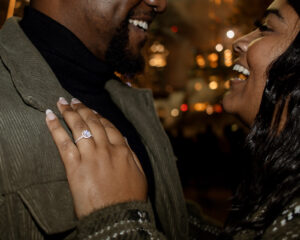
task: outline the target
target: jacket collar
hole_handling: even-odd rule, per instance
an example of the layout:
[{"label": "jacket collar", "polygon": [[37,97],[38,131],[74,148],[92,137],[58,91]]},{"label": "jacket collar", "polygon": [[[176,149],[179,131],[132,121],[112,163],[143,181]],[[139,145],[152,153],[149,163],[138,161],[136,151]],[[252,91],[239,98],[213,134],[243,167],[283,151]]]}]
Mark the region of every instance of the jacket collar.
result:
[{"label": "jacket collar", "polygon": [[10,72],[11,72],[12,80],[17,90],[25,103],[40,111],[44,111],[49,108],[59,115],[56,107],[56,103],[61,96],[70,99],[71,95],[66,91],[62,87],[56,78],[55,75],[38,51],[33,45],[20,27],[18,23],[20,19],[16,18],[9,18],[6,22],[1,30],[0,41],[0,54],[3,62]]}]

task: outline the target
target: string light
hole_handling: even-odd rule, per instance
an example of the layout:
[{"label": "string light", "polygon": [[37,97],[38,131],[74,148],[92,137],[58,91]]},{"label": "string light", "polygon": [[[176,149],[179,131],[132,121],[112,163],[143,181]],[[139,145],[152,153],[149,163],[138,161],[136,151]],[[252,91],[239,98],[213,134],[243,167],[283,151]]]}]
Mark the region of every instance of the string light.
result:
[{"label": "string light", "polygon": [[215,104],[213,108],[214,108],[214,112],[218,113],[222,113],[223,111],[223,109],[221,105],[219,104]]},{"label": "string light", "polygon": [[198,112],[202,112],[206,110],[207,104],[205,103],[196,103],[194,106],[194,110]]},{"label": "string light", "polygon": [[196,61],[199,67],[204,68],[206,64],[206,62],[203,56],[201,55],[197,55],[196,57]]},{"label": "string light", "polygon": [[224,48],[223,45],[219,43],[219,44],[216,45],[215,48],[217,52],[222,52]]},{"label": "string light", "polygon": [[195,83],[194,88],[196,91],[200,91],[203,87],[201,83],[200,82],[196,82],[198,83]]},{"label": "string light", "polygon": [[226,34],[227,38],[232,39],[235,37],[235,32],[232,30],[228,30]]},{"label": "string light", "polygon": [[218,61],[219,57],[217,53],[212,53],[208,55],[208,59],[210,62],[210,67],[215,68],[219,67],[218,66]]},{"label": "string light", "polygon": [[230,87],[230,80],[227,80],[224,84],[225,89],[229,89]]},{"label": "string light", "polygon": [[209,83],[209,88],[212,90],[216,90],[218,87],[218,83],[215,81],[213,81]]},{"label": "string light", "polygon": [[180,113],[178,109],[176,108],[175,108],[171,110],[171,116],[174,117],[178,117]]},{"label": "string light", "polygon": [[188,110],[188,105],[186,104],[182,104],[180,108],[181,111],[183,112],[187,112]]},{"label": "string light", "polygon": [[231,67],[233,63],[232,58],[232,51],[230,49],[226,49],[224,52],[224,63],[226,67]]},{"label": "string light", "polygon": [[212,115],[214,113],[214,109],[213,106],[209,105],[208,105],[206,109],[206,113],[209,115]]}]

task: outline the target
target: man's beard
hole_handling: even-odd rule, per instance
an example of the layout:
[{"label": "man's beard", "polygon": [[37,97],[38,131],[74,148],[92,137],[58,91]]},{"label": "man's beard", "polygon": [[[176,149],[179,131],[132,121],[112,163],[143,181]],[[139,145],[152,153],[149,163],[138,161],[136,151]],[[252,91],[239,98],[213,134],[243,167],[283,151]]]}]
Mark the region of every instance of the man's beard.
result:
[{"label": "man's beard", "polygon": [[[126,19],[120,26],[116,31],[111,40],[107,49],[105,57],[106,62],[113,68],[113,70],[121,74],[124,74],[129,76],[133,76],[138,73],[140,73],[144,70],[145,62],[143,57],[140,53],[136,56],[131,53],[129,49],[129,36],[128,19]],[[145,42],[141,42],[139,47],[142,48]]]}]

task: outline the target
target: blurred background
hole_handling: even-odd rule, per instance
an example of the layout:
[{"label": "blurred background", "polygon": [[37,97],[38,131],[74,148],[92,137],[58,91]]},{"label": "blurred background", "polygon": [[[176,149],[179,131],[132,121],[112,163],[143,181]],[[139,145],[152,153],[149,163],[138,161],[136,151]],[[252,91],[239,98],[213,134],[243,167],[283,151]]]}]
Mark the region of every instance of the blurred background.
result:
[{"label": "blurred background", "polygon": [[[246,157],[242,153],[243,142],[248,130],[236,117],[224,112],[222,106],[222,97],[228,89],[234,57],[232,50],[232,43],[241,36],[254,28],[254,22],[261,17],[266,7],[270,4],[271,0],[169,0],[168,10],[156,19],[151,28],[150,38],[143,51],[146,61],[145,74],[138,76],[134,79],[124,79],[128,84],[134,87],[149,88],[153,90],[157,112],[174,148],[186,198],[198,202],[202,207],[204,212],[218,223],[223,224],[230,208],[230,198],[241,180],[243,173],[243,168],[246,164]],[[21,17],[25,5],[29,4],[29,0],[0,0],[0,27],[7,17],[13,15]]]}]

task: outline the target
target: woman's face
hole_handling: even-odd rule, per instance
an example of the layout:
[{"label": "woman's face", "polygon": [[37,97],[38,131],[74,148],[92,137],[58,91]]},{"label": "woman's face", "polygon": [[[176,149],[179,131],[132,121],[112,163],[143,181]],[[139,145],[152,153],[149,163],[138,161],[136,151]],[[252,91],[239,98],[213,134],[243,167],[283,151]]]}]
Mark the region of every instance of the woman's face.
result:
[{"label": "woman's face", "polygon": [[285,51],[295,38],[300,29],[300,24],[299,17],[294,9],[288,4],[286,0],[275,0],[268,8],[262,21],[257,29],[239,39],[233,44],[233,48],[238,56],[236,60],[233,69],[237,76],[231,80],[231,87],[228,93],[224,96],[223,103],[224,108],[227,112],[237,114],[248,125],[252,124],[258,111],[267,79],[267,70],[271,63]]}]

